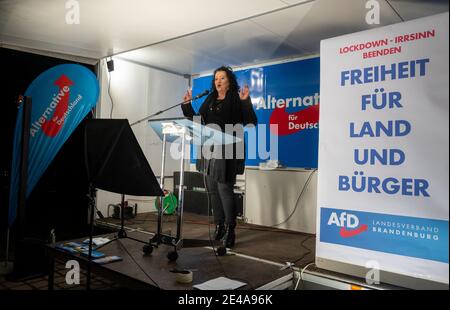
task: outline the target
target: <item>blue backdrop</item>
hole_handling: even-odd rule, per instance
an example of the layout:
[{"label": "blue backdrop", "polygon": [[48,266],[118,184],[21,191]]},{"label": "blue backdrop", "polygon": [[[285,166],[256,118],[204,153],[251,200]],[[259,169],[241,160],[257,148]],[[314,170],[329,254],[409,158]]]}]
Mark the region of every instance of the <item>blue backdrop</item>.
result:
[{"label": "blue backdrop", "polygon": [[[305,168],[317,168],[318,156],[318,121],[320,78],[320,65],[319,58],[308,59],[248,69],[235,72],[240,86],[249,85],[252,102],[260,124],[266,124],[265,135],[267,150],[269,147],[270,135],[278,134],[278,159],[284,167]],[[204,76],[193,80],[193,97],[206,90],[211,88],[213,76]],[[258,153],[256,158],[249,159],[247,151],[246,166],[257,166],[260,162],[265,160]],[[205,98],[193,102],[194,111],[198,111]],[[269,127],[270,123],[279,125],[278,133],[271,131]],[[262,128],[257,128],[256,133],[258,137],[262,134]]]}]

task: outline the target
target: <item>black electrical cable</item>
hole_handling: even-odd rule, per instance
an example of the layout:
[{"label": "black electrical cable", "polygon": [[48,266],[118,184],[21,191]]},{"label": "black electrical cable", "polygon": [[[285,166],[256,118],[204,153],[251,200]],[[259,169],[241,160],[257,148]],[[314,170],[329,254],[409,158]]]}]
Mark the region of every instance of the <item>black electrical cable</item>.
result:
[{"label": "black electrical cable", "polygon": [[[221,261],[218,257],[218,253],[211,236],[211,207],[210,194],[209,189],[207,185],[206,176],[205,165],[202,170],[203,180],[204,185],[207,196],[207,200],[208,220],[208,236],[214,255],[222,270],[223,275],[225,275],[225,277],[229,278],[226,273]],[[203,130],[201,130],[201,138],[200,153],[201,151],[200,157],[202,156],[203,150],[204,141]],[[199,113],[203,125],[207,125],[201,114]]]},{"label": "black electrical cable", "polygon": [[406,21],[404,19],[400,14],[394,7],[390,2],[391,1],[386,0],[385,1],[395,13],[403,23],[404,22]]},{"label": "black electrical cable", "polygon": [[228,276],[222,263],[212,240],[211,233],[211,224],[210,220],[211,220],[210,212],[211,208],[210,203],[209,191],[207,188],[206,178],[206,174],[207,173],[203,172],[204,185],[206,190],[207,195],[208,207],[208,217],[209,221],[208,226],[208,232],[210,243],[217,261],[219,264],[222,270],[223,275],[228,278],[242,281],[242,282],[247,284],[253,291],[254,287],[248,280],[235,277],[231,278],[232,277]]},{"label": "black electrical cable", "polygon": [[314,169],[310,174],[302,189],[302,190],[298,197],[296,201],[295,206],[293,210],[287,218],[283,221],[277,224],[270,226],[271,227],[276,227],[281,225],[289,221],[289,220],[294,214],[298,208],[298,205],[300,201],[312,178],[312,177],[317,170],[318,169]]},{"label": "black electrical cable", "polygon": [[[224,276],[231,279],[227,274],[218,254],[218,251],[215,246],[211,236],[211,211],[210,192],[207,185],[205,167],[202,167],[203,181],[207,196],[208,221],[208,235],[211,246],[215,257],[221,269]],[[239,280],[240,280],[245,283],[252,289],[254,289],[254,286],[247,280],[245,280],[234,277],[234,279]],[[203,130],[201,130],[201,139],[200,152],[203,152],[204,138],[203,134]],[[199,113],[203,125],[207,125],[201,114]]]},{"label": "black electrical cable", "polygon": [[108,94],[111,101],[110,120],[111,119],[112,119],[113,112],[114,108],[114,104],[113,99],[111,95],[110,88],[111,90],[111,72],[108,71],[109,78],[108,79]]},{"label": "black electrical cable", "polygon": [[[298,235],[302,233],[300,233],[295,231],[291,231],[280,229],[274,228],[276,229],[269,229],[265,227],[257,228],[259,227],[249,227],[241,226],[238,228],[242,230],[257,231],[272,232],[284,234]],[[209,222],[195,221],[184,220],[183,223],[187,224],[206,225],[210,225],[213,223]],[[136,224],[143,224],[147,222],[157,222],[157,219],[150,219],[147,217],[144,219],[139,219]],[[171,220],[173,221],[167,220],[168,223],[172,222],[175,223],[176,219]],[[133,221],[131,220],[125,220],[128,221]],[[129,223],[132,224],[134,223]]]},{"label": "black electrical cable", "polygon": [[128,255],[133,261],[138,268],[156,285],[158,289],[161,289],[157,282],[146,272],[134,258],[128,250],[122,243],[120,239],[117,239],[119,243],[123,250],[125,250]]},{"label": "black electrical cable", "polygon": [[301,261],[302,260],[307,256],[310,254],[311,254],[312,250],[305,246],[306,241],[307,241],[314,236],[307,236],[301,243],[301,247],[307,250],[307,252],[305,253],[299,258],[292,262],[294,264]]}]

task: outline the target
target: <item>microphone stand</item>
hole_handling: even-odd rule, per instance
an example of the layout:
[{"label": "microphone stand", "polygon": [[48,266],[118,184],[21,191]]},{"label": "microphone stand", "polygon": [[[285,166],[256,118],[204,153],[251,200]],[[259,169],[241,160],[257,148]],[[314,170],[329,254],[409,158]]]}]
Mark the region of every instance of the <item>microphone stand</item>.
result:
[{"label": "microphone stand", "polygon": [[135,122],[130,125],[131,127],[145,121],[150,119],[165,112],[192,101],[195,100],[196,100],[204,96],[209,94],[209,92],[205,92],[195,97],[190,99],[176,104],[168,108],[157,112],[142,119]]}]

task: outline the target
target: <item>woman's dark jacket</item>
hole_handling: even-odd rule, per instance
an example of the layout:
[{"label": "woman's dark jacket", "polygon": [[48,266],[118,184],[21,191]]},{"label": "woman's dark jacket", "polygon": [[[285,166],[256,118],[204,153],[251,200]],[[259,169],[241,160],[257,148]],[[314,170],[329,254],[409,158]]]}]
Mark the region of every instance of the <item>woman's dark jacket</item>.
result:
[{"label": "woman's dark jacket", "polygon": [[[242,101],[237,93],[229,91],[223,101],[217,101],[213,93],[208,96],[200,108],[199,113],[202,117],[202,121],[205,125],[212,124],[216,124],[220,126],[223,132],[225,131],[225,124],[233,124],[231,125],[241,124],[245,126],[249,124],[257,125],[257,117],[255,113],[249,96],[246,100]],[[237,174],[243,174],[245,166],[245,159],[231,159],[213,160],[215,167],[211,167],[202,160],[197,160],[196,168],[200,171],[204,171],[218,182],[235,184]],[[183,104],[182,108],[184,116],[191,118],[197,115],[193,109],[191,104]]]}]

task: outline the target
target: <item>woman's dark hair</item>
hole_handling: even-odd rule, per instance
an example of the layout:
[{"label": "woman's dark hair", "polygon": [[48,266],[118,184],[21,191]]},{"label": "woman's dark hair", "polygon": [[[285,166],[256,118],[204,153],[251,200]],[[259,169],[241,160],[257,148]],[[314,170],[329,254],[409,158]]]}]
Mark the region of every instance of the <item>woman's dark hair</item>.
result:
[{"label": "woman's dark hair", "polygon": [[236,93],[239,92],[240,88],[237,81],[236,77],[233,71],[230,67],[225,66],[221,66],[223,67],[217,68],[214,72],[212,82],[211,91],[214,95],[216,98],[218,95],[215,85],[215,79],[216,73],[221,71],[226,73],[230,86],[229,91]]}]

